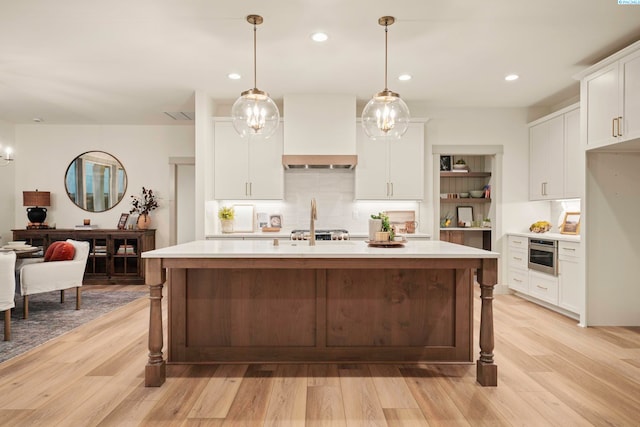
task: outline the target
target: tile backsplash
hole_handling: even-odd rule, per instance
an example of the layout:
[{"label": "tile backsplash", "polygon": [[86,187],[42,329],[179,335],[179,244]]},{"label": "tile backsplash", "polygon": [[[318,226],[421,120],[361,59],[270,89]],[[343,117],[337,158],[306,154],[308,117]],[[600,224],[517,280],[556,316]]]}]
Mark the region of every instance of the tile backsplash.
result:
[{"label": "tile backsplash", "polygon": [[[351,232],[367,232],[369,215],[388,210],[415,210],[417,219],[419,215],[419,203],[415,201],[356,201],[354,192],[355,186],[355,170],[337,170],[325,169],[303,170],[296,169],[285,171],[284,178],[285,197],[283,201],[219,201],[220,205],[237,204],[253,204],[256,212],[264,212],[268,214],[281,214],[283,219],[282,226],[286,229],[300,228],[309,229],[311,199],[315,198],[317,202],[317,213],[316,228],[345,228]],[[419,224],[417,232],[421,231]]]}]

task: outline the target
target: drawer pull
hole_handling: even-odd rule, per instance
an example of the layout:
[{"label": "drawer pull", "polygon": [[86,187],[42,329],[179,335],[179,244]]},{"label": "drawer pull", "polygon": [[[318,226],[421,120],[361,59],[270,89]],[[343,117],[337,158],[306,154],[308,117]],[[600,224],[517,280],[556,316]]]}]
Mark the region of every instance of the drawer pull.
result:
[{"label": "drawer pull", "polygon": [[615,128],[618,120],[617,118],[613,118],[612,121],[612,137],[616,138],[614,137],[618,136],[616,134],[616,130]]},{"label": "drawer pull", "polygon": [[512,279],[516,282],[518,282],[522,283],[522,280],[515,278]]},{"label": "drawer pull", "polygon": [[621,129],[622,119],[624,119],[620,116],[619,118],[618,116],[617,127],[617,136],[622,136],[622,134],[620,130]]},{"label": "drawer pull", "polygon": [[566,251],[571,251],[575,252],[576,249],[574,248],[569,248],[563,247],[562,249]]},{"label": "drawer pull", "polygon": [[540,285],[536,285],[537,288],[545,290],[545,291],[549,289],[548,288]]},{"label": "drawer pull", "polygon": [[522,258],[520,257],[513,257],[513,259],[518,261],[522,261]]}]

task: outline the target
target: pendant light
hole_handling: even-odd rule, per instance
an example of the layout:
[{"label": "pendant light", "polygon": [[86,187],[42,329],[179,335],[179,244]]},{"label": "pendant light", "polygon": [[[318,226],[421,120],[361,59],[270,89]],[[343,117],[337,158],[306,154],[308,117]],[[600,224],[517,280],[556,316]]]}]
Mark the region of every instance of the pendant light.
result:
[{"label": "pendant light", "polygon": [[409,110],[407,106],[397,93],[390,91],[387,86],[387,42],[388,26],[395,22],[395,18],[391,16],[383,16],[377,22],[385,27],[385,69],[384,73],[385,85],[384,90],[375,94],[371,100],[366,104],[362,114],[362,125],[364,130],[368,137],[372,139],[387,138],[398,138],[402,137],[408,128],[410,116]]},{"label": "pendant light", "polygon": [[256,26],[262,24],[263,18],[258,15],[248,15],[246,19],[253,27],[254,34],[253,38],[254,42],[254,87],[246,91],[242,92],[240,97],[234,103],[231,111],[234,129],[243,137],[246,136],[258,135],[267,138],[274,134],[279,124],[279,111],[274,101],[270,98],[268,93],[258,89],[256,83]]}]

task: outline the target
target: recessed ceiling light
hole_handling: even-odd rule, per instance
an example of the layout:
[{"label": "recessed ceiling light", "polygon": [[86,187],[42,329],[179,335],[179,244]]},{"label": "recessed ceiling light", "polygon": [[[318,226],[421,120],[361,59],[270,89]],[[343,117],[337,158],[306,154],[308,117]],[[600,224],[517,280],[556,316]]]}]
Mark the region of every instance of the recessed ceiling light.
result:
[{"label": "recessed ceiling light", "polygon": [[311,39],[316,42],[325,42],[327,39],[328,41],[328,36],[326,33],[322,32],[316,32],[311,35]]},{"label": "recessed ceiling light", "polygon": [[44,121],[44,119],[40,117],[34,117],[33,120],[33,122],[38,123],[40,123]]},{"label": "recessed ceiling light", "polygon": [[520,77],[516,74],[508,74],[505,78],[506,81],[513,81],[518,79]]},{"label": "recessed ceiling light", "polygon": [[398,80],[403,81],[407,81],[412,79],[412,76],[409,74],[401,74],[400,76],[399,74]]},{"label": "recessed ceiling light", "polygon": [[241,79],[241,75],[237,73],[230,73],[229,75],[228,73],[228,78],[232,80],[237,80]]}]

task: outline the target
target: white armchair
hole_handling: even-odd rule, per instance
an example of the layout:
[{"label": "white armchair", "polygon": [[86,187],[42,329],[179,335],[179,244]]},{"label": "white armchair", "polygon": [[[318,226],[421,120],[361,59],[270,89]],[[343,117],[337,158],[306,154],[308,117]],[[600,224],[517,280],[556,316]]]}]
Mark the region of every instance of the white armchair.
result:
[{"label": "white armchair", "polygon": [[24,319],[28,318],[28,307],[29,295],[53,291],[60,290],[61,294],[61,303],[64,303],[64,290],[76,287],[76,310],[80,310],[81,300],[81,288],[84,274],[89,252],[89,243],[84,241],[76,241],[68,238],[67,241],[75,246],[75,252],[73,260],[65,261],[60,261],[42,262],[24,265],[20,269],[20,289],[24,302]]},{"label": "white armchair", "polygon": [[11,252],[0,252],[0,311],[4,311],[4,340],[8,342],[11,338],[11,308],[15,307],[15,270],[16,254],[12,250]]}]

